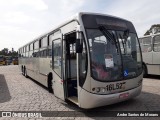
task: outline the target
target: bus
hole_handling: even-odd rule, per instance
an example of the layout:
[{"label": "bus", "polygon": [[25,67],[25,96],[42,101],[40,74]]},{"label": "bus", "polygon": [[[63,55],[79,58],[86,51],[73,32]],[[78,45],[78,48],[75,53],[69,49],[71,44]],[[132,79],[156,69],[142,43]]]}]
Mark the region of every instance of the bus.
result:
[{"label": "bus", "polygon": [[14,65],[18,65],[18,57],[16,56],[12,58],[12,64]]},{"label": "bus", "polygon": [[12,56],[5,56],[6,60],[6,64],[9,65],[13,64],[12,63]]},{"label": "bus", "polygon": [[49,92],[53,92],[55,96],[65,101],[70,101],[82,108],[87,109],[93,108],[106,105],[112,104],[130,99],[137,96],[141,93],[143,76],[142,59],[141,51],[136,31],[132,23],[124,19],[104,14],[94,13],[80,12],[65,22],[54,29],[38,37],[30,42],[19,48],[19,66],[23,75],[27,77],[30,77],[42,84],[48,88]]},{"label": "bus", "polygon": [[6,60],[4,56],[5,55],[0,55],[0,65],[6,65]]},{"label": "bus", "polygon": [[156,33],[158,34],[154,34],[145,36],[139,38],[140,42],[141,50],[142,48],[143,64],[143,69],[144,67],[143,71],[144,77],[147,77],[148,74],[156,75],[160,75],[160,33]]}]

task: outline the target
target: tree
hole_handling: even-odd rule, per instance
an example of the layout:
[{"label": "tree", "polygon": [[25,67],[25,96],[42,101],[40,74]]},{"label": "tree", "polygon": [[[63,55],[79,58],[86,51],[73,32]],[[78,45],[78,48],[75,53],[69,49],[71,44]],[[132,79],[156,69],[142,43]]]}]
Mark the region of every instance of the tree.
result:
[{"label": "tree", "polygon": [[8,48],[5,48],[0,51],[0,55],[9,56],[15,57],[18,56],[18,52],[16,51],[14,51],[13,47],[11,51],[10,52]]},{"label": "tree", "polygon": [[7,55],[9,50],[7,49],[9,48],[4,48],[3,50],[2,48],[1,54],[3,55]]},{"label": "tree", "polygon": [[144,35],[144,36],[153,34],[160,33],[160,24],[155,24],[151,26],[149,30],[147,30],[145,34]]}]

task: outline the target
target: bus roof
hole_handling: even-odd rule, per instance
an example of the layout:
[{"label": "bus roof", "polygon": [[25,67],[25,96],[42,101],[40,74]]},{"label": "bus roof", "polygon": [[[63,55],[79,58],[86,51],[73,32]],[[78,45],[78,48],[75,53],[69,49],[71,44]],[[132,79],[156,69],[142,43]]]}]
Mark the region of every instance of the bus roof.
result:
[{"label": "bus roof", "polygon": [[91,15],[99,15],[111,17],[119,19],[126,21],[128,21],[128,20],[118,17],[110,15],[99,13],[85,12],[80,12],[72,16],[67,20],[53,29],[47,32],[46,32],[43,34],[37,37],[26,44],[19,48],[19,49],[26,46],[27,45],[36,41],[42,38],[43,37],[47,36],[47,35],[57,31],[60,30],[58,29],[64,26],[70,22],[76,20],[74,21],[78,21],[78,18],[83,15],[85,14],[88,15],[86,14]]}]

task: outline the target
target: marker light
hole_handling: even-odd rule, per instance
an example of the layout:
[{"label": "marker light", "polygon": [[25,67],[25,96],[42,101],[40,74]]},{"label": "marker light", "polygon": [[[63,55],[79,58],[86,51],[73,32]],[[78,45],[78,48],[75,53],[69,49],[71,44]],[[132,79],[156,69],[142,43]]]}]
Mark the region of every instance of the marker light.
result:
[{"label": "marker light", "polygon": [[100,92],[100,88],[98,86],[96,89],[96,92]]}]

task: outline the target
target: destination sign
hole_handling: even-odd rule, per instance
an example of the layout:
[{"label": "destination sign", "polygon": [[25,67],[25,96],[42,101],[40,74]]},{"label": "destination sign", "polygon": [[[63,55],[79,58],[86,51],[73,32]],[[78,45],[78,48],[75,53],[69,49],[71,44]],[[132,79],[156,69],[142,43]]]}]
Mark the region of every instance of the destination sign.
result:
[{"label": "destination sign", "polygon": [[127,26],[126,23],[119,20],[110,19],[96,18],[96,20],[97,24],[101,25],[112,26],[117,27],[126,28],[127,30]]}]

